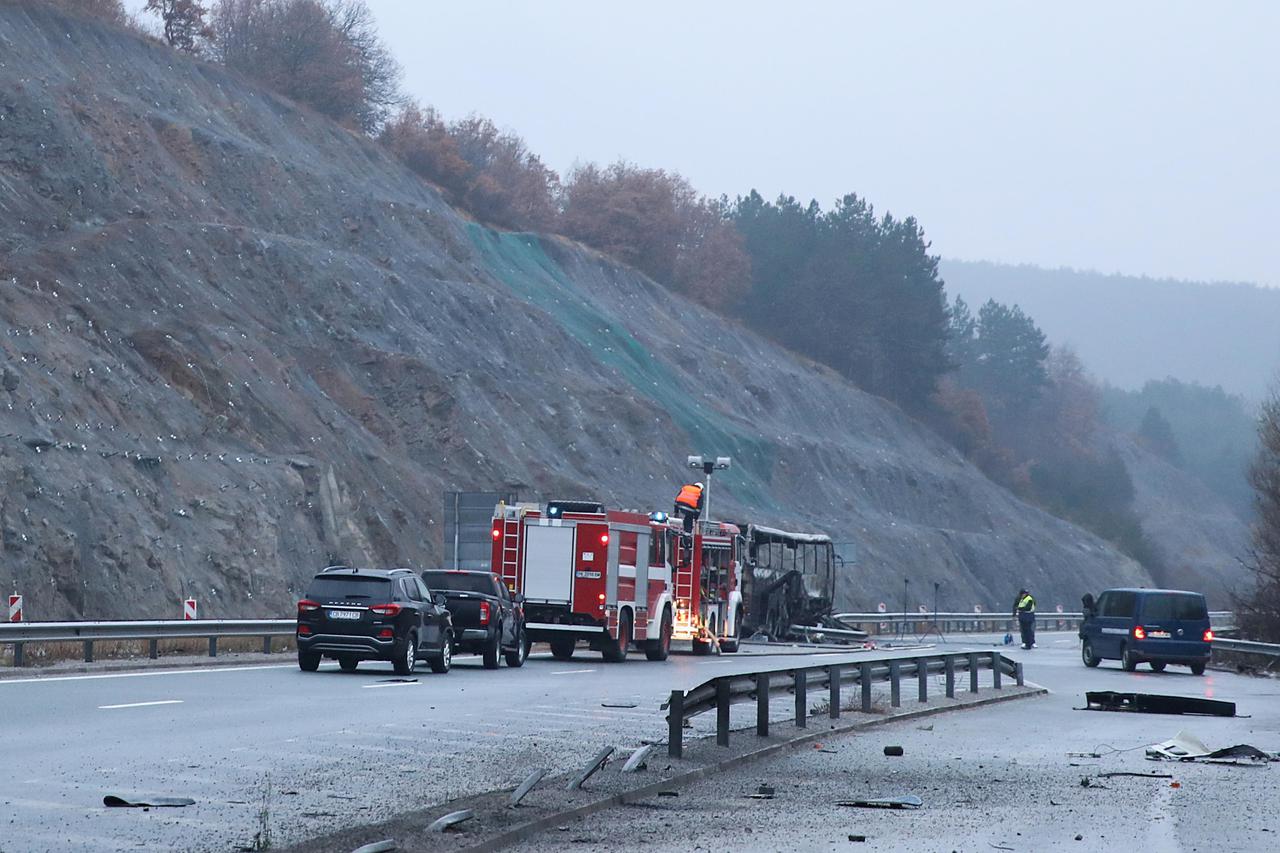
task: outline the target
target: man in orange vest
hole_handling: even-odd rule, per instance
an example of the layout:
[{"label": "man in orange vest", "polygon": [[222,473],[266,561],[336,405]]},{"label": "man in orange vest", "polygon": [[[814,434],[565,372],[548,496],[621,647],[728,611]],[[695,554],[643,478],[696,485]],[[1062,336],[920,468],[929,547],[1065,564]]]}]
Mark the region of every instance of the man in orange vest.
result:
[{"label": "man in orange vest", "polygon": [[703,508],[704,494],[704,487],[702,483],[696,482],[683,485],[675,500],[674,514],[683,517],[683,528],[685,533],[691,533],[695,522],[699,517]]}]

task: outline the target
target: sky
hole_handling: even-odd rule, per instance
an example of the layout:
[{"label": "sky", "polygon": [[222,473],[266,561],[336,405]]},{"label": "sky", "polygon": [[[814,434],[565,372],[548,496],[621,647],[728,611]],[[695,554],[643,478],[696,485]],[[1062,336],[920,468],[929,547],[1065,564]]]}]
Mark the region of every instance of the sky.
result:
[{"label": "sky", "polygon": [[918,218],[937,253],[949,257],[1199,280],[1237,280],[1280,286],[1280,260],[1274,228],[1280,221],[1280,50],[1280,2],[1239,0],[1226,4],[1171,2],[758,2],[751,0],[612,2],[565,0],[538,2],[368,0],[387,43],[404,67],[406,92],[453,118],[477,112],[520,134],[548,165],[564,174],[577,162],[626,160],[678,171],[706,194],[737,196],[753,188],[770,198],[784,193],[825,205],[854,191],[885,212]]}]

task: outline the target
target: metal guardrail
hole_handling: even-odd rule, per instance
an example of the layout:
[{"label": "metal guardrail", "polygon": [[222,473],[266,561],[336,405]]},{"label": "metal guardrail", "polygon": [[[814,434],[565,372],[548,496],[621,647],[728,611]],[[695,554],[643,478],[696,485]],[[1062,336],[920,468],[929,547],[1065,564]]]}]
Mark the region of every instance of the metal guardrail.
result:
[{"label": "metal guardrail", "polygon": [[1212,642],[1212,648],[1215,653],[1220,651],[1232,654],[1238,654],[1262,657],[1267,659],[1267,669],[1280,663],[1280,644],[1272,644],[1227,638],[1215,638]]},{"label": "metal guardrail", "polygon": [[[937,627],[942,633],[989,632],[1006,632],[1017,633],[1017,621],[1008,613],[948,612],[928,613],[910,612],[884,613],[872,612],[868,613],[837,613],[834,617],[851,627],[873,634],[883,635],[897,632],[923,634]],[[1052,625],[1059,630],[1077,629],[1083,620],[1083,612],[1037,611],[1037,627],[1043,630]],[[1229,611],[1210,611],[1209,616],[1213,630],[1231,630],[1234,626],[1234,613]],[[814,628],[813,633],[821,633],[821,629]]]},{"label": "metal guardrail", "polygon": [[209,657],[217,657],[217,640],[222,637],[262,637],[263,653],[270,653],[272,637],[293,636],[296,630],[296,619],[261,619],[257,620],[174,620],[75,622],[29,622],[0,624],[0,644],[12,644],[15,668],[24,666],[24,645],[57,642],[83,642],[84,662],[93,662],[94,641],[119,640],[149,640],[149,657],[158,658],[158,641],[162,639],[209,638]]},{"label": "metal guardrail", "polygon": [[932,673],[945,675],[945,697],[955,698],[957,671],[969,672],[969,691],[976,693],[979,688],[979,673],[983,668],[991,670],[993,688],[1002,688],[1002,675],[1012,675],[1019,686],[1024,684],[1023,665],[996,652],[983,651],[919,655],[904,657],[868,659],[865,655],[846,655],[811,666],[780,664],[751,672],[718,676],[687,691],[673,690],[667,703],[669,728],[668,753],[676,759],[683,755],[683,727],[688,718],[713,709],[717,711],[717,744],[728,747],[730,708],[732,704],[755,701],[757,708],[756,735],[762,737],[768,736],[770,699],[772,695],[794,694],[795,726],[805,728],[808,715],[808,693],[811,688],[828,691],[829,717],[836,720],[841,714],[841,689],[844,684],[858,684],[861,691],[861,712],[872,712],[872,685],[877,682],[889,682],[891,706],[901,706],[901,682],[903,678],[916,678],[919,702],[927,702],[929,677]]}]

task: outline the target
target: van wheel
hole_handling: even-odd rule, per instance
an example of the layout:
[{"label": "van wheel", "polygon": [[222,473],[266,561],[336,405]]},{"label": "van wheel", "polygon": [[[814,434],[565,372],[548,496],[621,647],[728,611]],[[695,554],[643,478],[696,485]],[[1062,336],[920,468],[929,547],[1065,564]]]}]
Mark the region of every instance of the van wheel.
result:
[{"label": "van wheel", "polygon": [[1196,662],[1190,664],[1190,669],[1193,675],[1200,676],[1204,675],[1206,666],[1205,662]]},{"label": "van wheel", "polygon": [[550,641],[550,647],[553,658],[557,660],[566,661],[572,659],[576,644],[576,640],[569,638],[558,638]]},{"label": "van wheel", "polygon": [[1157,661],[1153,661],[1149,663],[1152,670],[1158,673],[1164,671],[1166,667],[1166,662]]},{"label": "van wheel", "polygon": [[1122,668],[1126,671],[1131,672],[1135,670],[1138,663],[1138,659],[1127,644],[1122,650],[1122,655],[1121,662]]},{"label": "van wheel", "polygon": [[645,651],[647,659],[651,661],[662,661],[667,659],[669,655],[673,630],[671,612],[669,608],[664,609],[658,638],[647,641]]},{"label": "van wheel", "polygon": [[1081,654],[1084,665],[1091,668],[1098,666],[1101,660],[1094,652],[1091,641],[1084,640],[1081,647]]}]

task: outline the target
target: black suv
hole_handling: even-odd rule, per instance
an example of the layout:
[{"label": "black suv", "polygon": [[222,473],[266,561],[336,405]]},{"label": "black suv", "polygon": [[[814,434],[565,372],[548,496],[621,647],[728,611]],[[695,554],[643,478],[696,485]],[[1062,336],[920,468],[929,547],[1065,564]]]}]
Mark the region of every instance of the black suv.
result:
[{"label": "black suv", "polygon": [[432,594],[412,569],[362,569],[331,567],[315,575],[303,599],[298,602],[297,633],[298,662],[302,671],[316,671],[323,656],[337,659],[343,671],[354,671],[361,660],[391,661],[397,674],[412,674],[417,660],[427,660],[435,673],[448,673],[452,660],[454,634],[445,596]]}]

